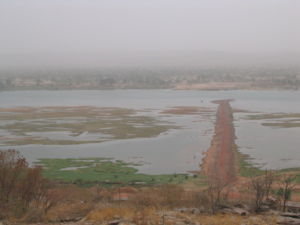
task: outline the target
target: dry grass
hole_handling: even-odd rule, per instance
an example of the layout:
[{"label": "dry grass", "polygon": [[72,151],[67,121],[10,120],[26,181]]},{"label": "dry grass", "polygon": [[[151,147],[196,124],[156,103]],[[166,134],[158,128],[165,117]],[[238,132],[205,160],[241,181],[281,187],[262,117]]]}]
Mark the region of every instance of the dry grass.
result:
[{"label": "dry grass", "polygon": [[43,221],[54,222],[68,220],[76,219],[85,217],[91,210],[93,210],[95,205],[93,201],[97,196],[95,192],[89,189],[85,188],[81,188],[74,185],[68,185],[64,186],[59,186],[50,190],[50,196],[51,206],[45,213],[42,218]]},{"label": "dry grass", "polygon": [[147,188],[143,190],[140,190],[131,201],[130,203],[135,206],[139,208],[148,208],[146,207],[155,208],[173,208],[182,206],[183,200],[184,191],[182,187],[178,185],[167,184],[159,187],[153,188]]},{"label": "dry grass", "polygon": [[90,221],[94,221],[101,222],[110,221],[116,219],[120,219],[131,221],[139,225],[145,224],[148,222],[158,222],[159,218],[159,217],[154,208],[144,208],[140,209],[123,206],[119,207],[115,206],[114,207],[110,207],[91,211],[86,217],[86,220]]},{"label": "dry grass", "polygon": [[120,208],[116,206],[117,207],[111,207],[100,209],[94,210],[89,213],[88,214],[86,217],[87,220],[92,221],[102,221],[100,222],[109,221],[118,218],[129,219],[133,218],[134,214],[133,210],[129,208]]},{"label": "dry grass", "polygon": [[[259,215],[255,214],[248,216],[242,216],[230,214],[218,214],[214,215],[204,214],[195,214],[190,211],[179,212],[178,208],[205,208],[205,202],[198,198],[201,192],[187,192],[182,187],[174,185],[165,185],[158,187],[150,187],[135,190],[134,197],[125,202],[114,201],[110,198],[102,198],[107,195],[111,196],[114,192],[114,189],[101,189],[97,191],[95,188],[86,189],[73,186],[68,186],[57,188],[52,191],[60,198],[59,203],[50,209],[41,219],[46,222],[59,222],[69,220],[75,220],[83,218],[85,222],[79,224],[106,224],[107,222],[120,219],[137,225],[154,225],[163,224],[167,225],[182,224],[220,225],[271,225],[276,224],[276,217]],[[34,222],[36,217],[39,218],[40,216],[38,211],[34,211],[23,218],[23,222]],[[131,189],[123,188],[122,191],[132,191]],[[97,200],[96,191],[101,198]]]},{"label": "dry grass", "polygon": [[77,202],[75,203],[68,203],[60,204],[55,207],[54,207],[47,212],[47,213],[43,218],[44,221],[53,222],[63,221],[70,220],[78,220],[86,216],[93,208],[93,203]]},{"label": "dry grass", "polygon": [[184,190],[180,185],[165,185],[153,187],[147,187],[136,189],[125,187],[120,189],[122,192],[134,194],[128,201],[114,201],[111,196],[119,189],[111,189],[98,187],[88,188],[81,188],[71,185],[67,186],[60,186],[51,190],[58,200],[58,204],[54,205],[45,215],[41,216],[40,211],[31,211],[24,217],[22,222],[37,222],[41,221],[59,223],[57,222],[72,220],[77,221],[78,219],[85,218],[79,224],[105,224],[111,221],[120,219],[137,225],[154,225],[163,224],[167,225],[182,224],[220,225],[275,225],[277,218],[270,216],[254,214],[247,216],[242,216],[231,214],[222,214],[210,215],[208,209],[206,213],[197,214],[190,210],[182,211],[185,208],[190,209],[197,208],[205,211],[207,203],[205,201],[205,194],[199,190],[198,191]]}]

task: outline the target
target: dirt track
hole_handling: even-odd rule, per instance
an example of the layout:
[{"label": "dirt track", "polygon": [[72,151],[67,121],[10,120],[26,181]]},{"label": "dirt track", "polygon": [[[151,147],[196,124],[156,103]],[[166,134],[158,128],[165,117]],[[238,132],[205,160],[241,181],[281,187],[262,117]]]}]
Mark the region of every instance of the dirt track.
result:
[{"label": "dirt track", "polygon": [[203,161],[202,168],[203,172],[210,178],[213,178],[224,184],[227,184],[236,180],[237,176],[236,169],[235,150],[234,148],[235,144],[234,140],[235,140],[233,121],[232,109],[230,105],[230,100],[220,100],[218,101],[214,101],[214,103],[219,104],[217,112],[217,118],[215,128],[215,134],[212,139],[210,148],[207,150],[206,155]]}]

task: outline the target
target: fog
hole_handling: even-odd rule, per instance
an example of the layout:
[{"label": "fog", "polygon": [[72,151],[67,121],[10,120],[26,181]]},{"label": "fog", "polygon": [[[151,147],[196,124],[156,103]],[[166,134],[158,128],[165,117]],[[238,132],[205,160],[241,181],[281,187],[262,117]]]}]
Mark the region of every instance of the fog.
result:
[{"label": "fog", "polygon": [[258,63],[275,64],[296,64],[300,62],[300,0],[149,0],[24,0],[0,0],[0,67],[70,67],[127,66],[177,66],[254,64]]}]

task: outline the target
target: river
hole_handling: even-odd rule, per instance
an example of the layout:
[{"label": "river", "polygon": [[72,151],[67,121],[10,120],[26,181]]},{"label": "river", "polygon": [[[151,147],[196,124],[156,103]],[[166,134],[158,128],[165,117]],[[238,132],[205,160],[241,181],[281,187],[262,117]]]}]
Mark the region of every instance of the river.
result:
[{"label": "river", "polygon": [[[120,107],[136,109],[163,109],[176,106],[199,106],[208,107],[215,110],[217,106],[210,101],[224,99],[234,99],[231,107],[261,113],[300,113],[300,91],[186,91],[164,90],[85,90],[75,91],[16,91],[0,92],[0,106],[3,108],[25,106],[39,107],[46,106],[85,106],[108,107]],[[41,158],[100,157],[112,157],[126,161],[143,162],[143,166],[138,167],[140,172],[152,174],[173,173],[180,173],[198,169],[204,153],[208,148],[213,135],[215,118],[205,119],[197,115],[178,115],[171,118],[177,124],[184,125],[184,129],[172,130],[157,137],[122,140],[117,140],[94,144],[66,145],[35,145],[13,146],[1,146],[1,149],[13,148],[18,150],[31,162]],[[249,120],[245,117],[250,113],[245,112],[241,113],[234,113],[234,125],[237,138],[236,142],[241,152],[248,154],[251,158],[251,162],[265,168],[275,169],[300,166],[300,128],[278,128],[262,126],[262,121],[254,120]]]}]

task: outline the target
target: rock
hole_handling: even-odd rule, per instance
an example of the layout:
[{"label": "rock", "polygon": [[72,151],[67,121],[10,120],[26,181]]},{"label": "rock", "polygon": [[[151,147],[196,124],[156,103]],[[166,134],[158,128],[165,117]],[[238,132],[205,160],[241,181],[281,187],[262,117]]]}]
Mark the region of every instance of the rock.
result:
[{"label": "rock", "polygon": [[245,210],[250,211],[249,205],[248,207],[247,205],[240,203],[238,203],[234,205],[234,208],[240,208]]},{"label": "rock", "polygon": [[281,216],[284,217],[289,217],[293,218],[300,219],[300,214],[299,213],[295,213],[285,212],[286,213],[282,213]]},{"label": "rock", "polygon": [[187,213],[196,214],[200,214],[202,212],[201,209],[195,208],[177,208],[179,209],[175,209],[174,211],[182,213]]},{"label": "rock", "polygon": [[233,212],[242,216],[250,215],[249,214],[249,212],[247,210],[239,208],[233,208]]},{"label": "rock", "polygon": [[187,208],[177,208],[179,209],[175,209],[175,211],[183,213],[187,212],[189,209]]},{"label": "rock", "polygon": [[200,214],[201,213],[200,209],[194,208],[192,208],[191,211],[192,214]]},{"label": "rock", "polygon": [[286,204],[286,208],[289,212],[300,213],[300,202],[294,202],[288,201]]},{"label": "rock", "polygon": [[189,220],[185,219],[184,222],[186,224],[191,224],[191,222]]},{"label": "rock", "polygon": [[186,223],[180,221],[178,221],[174,223],[176,224],[174,225],[186,225]]},{"label": "rock", "polygon": [[116,219],[118,220],[115,220],[108,222],[108,225],[120,225],[123,221],[120,219]]},{"label": "rock", "polygon": [[264,204],[260,207],[260,211],[263,212],[269,211],[271,208],[270,209],[269,205]]},{"label": "rock", "polygon": [[269,196],[266,200],[265,202],[267,202],[265,203],[271,206],[272,205],[276,205],[278,202],[279,201],[275,198],[271,196]]},{"label": "rock", "polygon": [[118,225],[137,225],[135,223],[127,222],[122,222]]},{"label": "rock", "polygon": [[280,217],[278,223],[278,224],[283,225],[300,225],[300,219],[298,219],[290,217]]},{"label": "rock", "polygon": [[249,215],[249,212],[247,210],[235,207],[233,208],[226,208],[220,211],[224,213],[228,213],[237,214],[243,216]]},{"label": "rock", "polygon": [[72,217],[68,218],[68,217],[60,220],[60,222],[64,223],[73,222],[77,222],[83,220],[83,217],[78,217],[72,218],[74,217],[70,218]]}]

